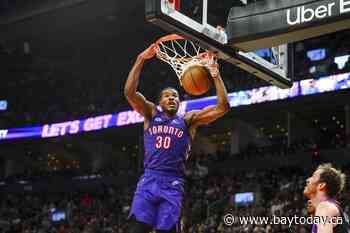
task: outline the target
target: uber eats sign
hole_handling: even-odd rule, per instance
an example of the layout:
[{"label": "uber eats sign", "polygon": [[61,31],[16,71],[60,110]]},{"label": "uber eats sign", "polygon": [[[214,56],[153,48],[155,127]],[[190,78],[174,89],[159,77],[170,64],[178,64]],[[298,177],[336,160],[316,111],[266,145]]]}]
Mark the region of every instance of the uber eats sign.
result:
[{"label": "uber eats sign", "polygon": [[340,15],[344,13],[350,12],[350,0],[336,0],[338,1],[327,3],[329,4],[322,4],[314,6],[306,7],[308,6],[300,6],[292,9],[288,9],[286,15],[287,13],[287,21],[288,25],[292,25],[301,24],[305,22],[309,22],[315,19],[321,19],[327,17],[335,16]]},{"label": "uber eats sign", "polygon": [[350,0],[266,0],[257,2],[241,7],[232,7],[228,16],[226,31],[228,35],[228,44],[243,51],[253,51],[260,48],[266,48],[278,45],[302,40],[350,28]]}]

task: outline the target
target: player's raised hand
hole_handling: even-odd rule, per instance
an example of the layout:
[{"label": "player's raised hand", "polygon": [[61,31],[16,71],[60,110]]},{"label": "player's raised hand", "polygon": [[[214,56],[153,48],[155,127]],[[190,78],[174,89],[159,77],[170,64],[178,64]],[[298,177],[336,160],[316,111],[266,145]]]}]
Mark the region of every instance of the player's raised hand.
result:
[{"label": "player's raised hand", "polygon": [[206,65],[209,70],[212,77],[215,78],[220,75],[219,68],[219,64],[217,62],[217,55],[214,53],[208,53],[205,58],[206,61]]},{"label": "player's raised hand", "polygon": [[157,49],[157,45],[155,44],[151,44],[150,46],[139,55],[139,57],[143,58],[145,60],[150,59],[155,56],[156,52],[157,52],[156,47]]},{"label": "player's raised hand", "polygon": [[221,32],[225,32],[225,28],[220,25],[217,25],[216,28],[218,30]]}]

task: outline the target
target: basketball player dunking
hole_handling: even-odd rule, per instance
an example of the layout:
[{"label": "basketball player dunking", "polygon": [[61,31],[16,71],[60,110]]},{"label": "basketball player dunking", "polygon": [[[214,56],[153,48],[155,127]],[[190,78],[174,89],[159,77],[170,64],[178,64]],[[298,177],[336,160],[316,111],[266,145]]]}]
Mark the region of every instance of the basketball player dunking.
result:
[{"label": "basketball player dunking", "polygon": [[130,72],[125,85],[125,95],[132,108],[144,116],[144,147],[145,151],[144,160],[144,173],[139,179],[132,203],[130,215],[133,221],[130,233],[145,233],[155,229],[157,233],[162,232],[175,232],[179,230],[179,222],[182,205],[182,200],[184,192],[184,164],[188,155],[191,141],[194,137],[198,126],[210,123],[223,116],[229,109],[226,89],[220,75],[217,63],[210,66],[209,68],[217,93],[217,104],[214,106],[209,106],[201,110],[189,112],[182,116],[177,115],[180,103],[178,91],[173,88],[166,88],[161,91],[159,104],[161,108],[160,112],[155,104],[147,100],[141,93],[137,92],[140,74],[145,61],[154,57],[156,52],[155,45],[152,45],[140,54]]},{"label": "basketball player dunking", "polygon": [[[304,195],[310,199],[308,208],[312,214],[320,220],[312,226],[312,233],[350,233],[349,228],[349,221],[347,215],[342,210],[339,203],[335,199],[338,194],[343,190],[345,183],[345,175],[341,171],[336,169],[330,164],[321,164],[316,170],[311,177],[308,178],[304,190]],[[325,220],[325,222],[321,221]]]}]

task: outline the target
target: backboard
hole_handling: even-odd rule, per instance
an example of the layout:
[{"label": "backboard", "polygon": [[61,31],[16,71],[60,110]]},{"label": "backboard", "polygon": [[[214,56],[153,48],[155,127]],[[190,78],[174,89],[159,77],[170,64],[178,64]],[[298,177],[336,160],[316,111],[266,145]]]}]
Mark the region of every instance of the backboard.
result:
[{"label": "backboard", "polygon": [[[254,48],[254,51],[244,51],[240,48],[231,45],[229,36],[227,33],[227,24],[228,12],[211,12],[210,7],[220,4],[221,1],[211,0],[188,0],[184,1],[176,0],[146,0],[146,20],[159,26],[170,33],[175,33],[185,37],[198,43],[204,48],[218,53],[219,58],[231,63],[268,82],[281,88],[289,88],[292,84],[291,76],[292,76],[291,62],[293,61],[292,57],[293,53],[291,52],[292,46],[285,44],[276,46],[272,48]],[[224,22],[215,18],[215,15],[220,15],[224,17]],[[226,30],[220,30],[216,27],[219,25],[226,28]]]}]

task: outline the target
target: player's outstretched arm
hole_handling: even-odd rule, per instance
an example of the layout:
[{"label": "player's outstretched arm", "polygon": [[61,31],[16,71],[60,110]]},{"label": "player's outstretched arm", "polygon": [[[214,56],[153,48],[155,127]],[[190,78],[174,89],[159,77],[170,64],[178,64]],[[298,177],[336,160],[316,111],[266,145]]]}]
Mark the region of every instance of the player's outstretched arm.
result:
[{"label": "player's outstretched arm", "polygon": [[208,124],[216,120],[221,117],[229,110],[229,106],[226,88],[220,74],[218,65],[216,62],[208,66],[210,70],[211,76],[213,77],[213,81],[216,89],[217,97],[217,104],[213,106],[209,106],[201,110],[197,111],[190,112],[186,114],[185,118],[188,124],[191,128],[195,128],[201,125]]},{"label": "player's outstretched arm", "polygon": [[156,108],[155,104],[147,100],[141,93],[137,91],[137,86],[138,88],[140,74],[143,67],[145,61],[153,57],[156,52],[154,43],[139,55],[138,55],[137,59],[129,73],[124,89],[124,94],[128,101],[135,111],[136,111],[146,118],[150,119],[155,112]]}]

